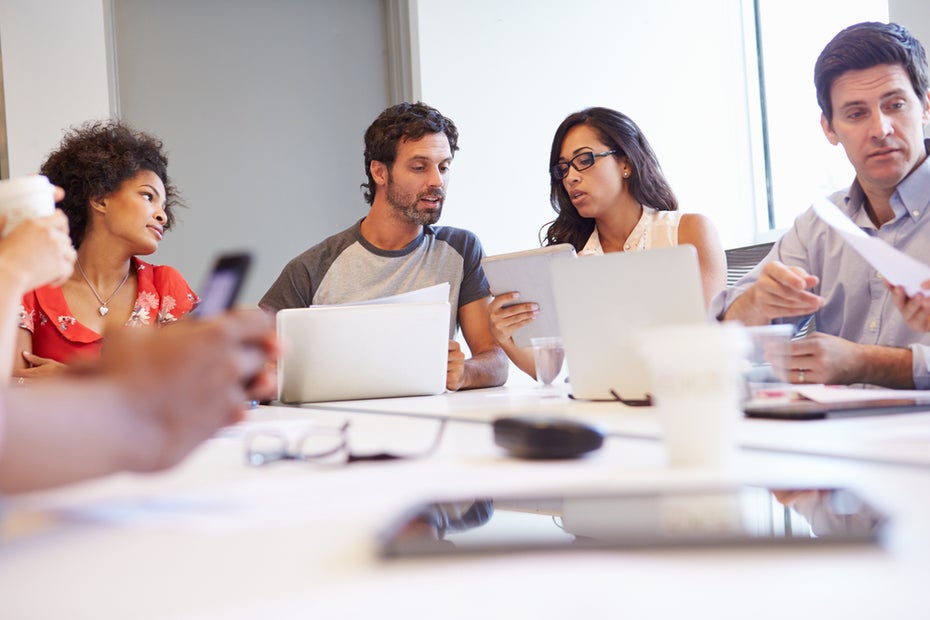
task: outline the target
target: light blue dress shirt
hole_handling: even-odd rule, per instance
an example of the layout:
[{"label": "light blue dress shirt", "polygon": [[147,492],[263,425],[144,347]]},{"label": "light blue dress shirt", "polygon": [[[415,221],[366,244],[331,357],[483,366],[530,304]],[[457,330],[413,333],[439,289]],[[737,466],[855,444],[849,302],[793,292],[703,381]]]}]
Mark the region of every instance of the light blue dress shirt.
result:
[{"label": "light blue dress shirt", "polygon": [[[906,324],[894,304],[880,274],[873,268],[837,233],[817,216],[811,208],[797,218],[792,226],[757,267],[734,285],[714,298],[709,309],[710,316],[720,317],[740,295],[756,282],[765,263],[776,260],[790,266],[798,266],[819,278],[821,282],[812,291],[823,297],[826,304],[815,314],[817,331],[859,343],[911,349],[913,353],[912,371],[916,389],[930,389],[930,333],[913,332]],[[876,230],[865,210],[865,196],[857,180],[848,190],[832,194],[829,199],[867,234],[880,238],[897,249],[930,265],[930,156],[925,161],[900,183],[891,199],[895,218]],[[806,316],[776,321],[799,324]]]}]

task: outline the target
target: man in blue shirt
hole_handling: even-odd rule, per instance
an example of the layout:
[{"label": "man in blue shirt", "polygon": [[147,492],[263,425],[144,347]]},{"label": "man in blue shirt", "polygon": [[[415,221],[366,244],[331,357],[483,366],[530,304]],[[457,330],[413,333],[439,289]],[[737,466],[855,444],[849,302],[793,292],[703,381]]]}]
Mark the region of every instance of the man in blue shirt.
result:
[{"label": "man in blue shirt", "polygon": [[[881,275],[810,209],[805,211],[755,270],[714,300],[710,309],[716,317],[756,325],[778,322],[800,323],[813,314],[818,332],[793,343],[785,372],[794,383],[871,384],[897,388],[930,388],[930,335],[913,331],[893,303],[892,294]],[[853,184],[846,190],[829,197],[858,227],[924,262],[930,263],[930,168],[923,130],[930,120],[930,85],[925,49],[904,27],[895,24],[861,23],[843,30],[825,47],[815,65],[815,81],[823,131],[832,145],[842,145],[857,174]]]}]

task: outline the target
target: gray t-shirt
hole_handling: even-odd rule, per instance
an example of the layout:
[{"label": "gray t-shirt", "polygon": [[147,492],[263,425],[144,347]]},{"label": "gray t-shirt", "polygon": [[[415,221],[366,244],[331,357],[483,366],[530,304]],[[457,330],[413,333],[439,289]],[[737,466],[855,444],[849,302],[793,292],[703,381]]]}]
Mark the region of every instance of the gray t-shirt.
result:
[{"label": "gray t-shirt", "polygon": [[445,226],[424,226],[422,234],[406,247],[399,250],[382,250],[369,243],[360,233],[361,220],[350,228],[330,237],[291,260],[260,301],[260,306],[268,310],[276,311],[287,308],[303,308],[311,305],[351,303],[403,293],[445,282],[450,283],[450,304],[453,310],[450,322],[450,338],[454,336],[457,325],[457,309],[472,302],[490,296],[490,289],[480,264],[484,254],[479,239],[469,231]]}]

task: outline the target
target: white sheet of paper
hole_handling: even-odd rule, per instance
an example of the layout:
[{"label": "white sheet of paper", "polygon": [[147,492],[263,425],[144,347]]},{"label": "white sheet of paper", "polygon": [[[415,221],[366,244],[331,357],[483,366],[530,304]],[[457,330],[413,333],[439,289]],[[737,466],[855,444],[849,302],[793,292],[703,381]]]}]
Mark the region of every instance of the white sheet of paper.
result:
[{"label": "white sheet of paper", "polygon": [[892,285],[904,287],[907,294],[912,296],[921,290],[921,284],[930,278],[930,266],[892,247],[880,239],[868,235],[856,225],[832,203],[824,199],[820,199],[814,202],[813,207],[818,216],[835,230],[873,267]]},{"label": "white sheet of paper", "polygon": [[340,304],[331,304],[334,306],[351,306],[381,304],[412,303],[432,303],[449,301],[450,284],[446,281],[438,284],[423,288],[390,296],[355,302]]},{"label": "white sheet of paper", "polygon": [[867,388],[855,388],[844,386],[814,384],[812,385],[796,385],[792,386],[795,392],[800,396],[819,403],[839,403],[869,400],[898,399],[913,399],[930,402],[930,390],[906,390]]}]

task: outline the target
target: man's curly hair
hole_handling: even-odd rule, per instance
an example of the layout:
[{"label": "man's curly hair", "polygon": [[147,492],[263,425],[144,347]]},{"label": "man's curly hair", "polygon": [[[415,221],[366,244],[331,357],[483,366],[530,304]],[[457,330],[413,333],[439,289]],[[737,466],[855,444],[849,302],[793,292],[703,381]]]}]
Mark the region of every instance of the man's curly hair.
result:
[{"label": "man's curly hair", "polygon": [[166,215],[165,230],[170,229],[175,221],[173,207],[181,205],[176,188],[170,183],[167,173],[167,158],[163,150],[163,143],[151,135],[136,131],[126,124],[118,121],[92,121],[69,130],[58,148],[49,155],[39,171],[54,184],[64,188],[66,196],[59,206],[69,219],[71,237],[75,248],[79,247],[84,238],[89,219],[90,200],[103,198],[118,190],[125,181],[134,177],[141,171],[149,171],[159,176],[165,186],[164,209]]},{"label": "man's curly hair", "polygon": [[448,140],[453,157],[458,148],[458,130],[452,120],[444,116],[437,110],[422,102],[398,104],[388,108],[382,112],[366,131],[364,138],[365,145],[364,162],[368,182],[360,186],[365,190],[364,196],[369,205],[373,205],[376,187],[370,168],[372,161],[380,161],[390,169],[395,162],[399,143],[408,140],[418,140],[428,133],[444,133]]}]

